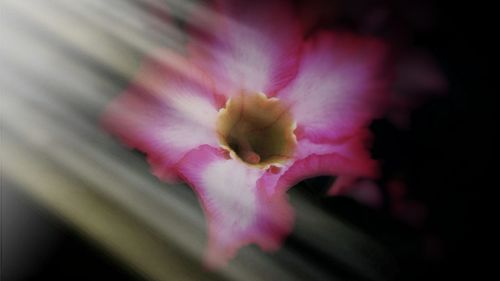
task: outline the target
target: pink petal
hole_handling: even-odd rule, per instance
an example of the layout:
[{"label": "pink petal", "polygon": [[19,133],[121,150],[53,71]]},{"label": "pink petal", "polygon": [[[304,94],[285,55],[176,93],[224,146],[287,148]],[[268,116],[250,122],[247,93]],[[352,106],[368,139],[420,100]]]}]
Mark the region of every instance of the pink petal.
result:
[{"label": "pink petal", "polygon": [[[302,32],[298,20],[288,2],[279,0],[270,0],[268,1],[219,1],[214,14],[205,15],[209,12],[205,11],[204,19],[202,28],[206,28],[205,33],[209,33],[208,40],[191,42],[191,52],[198,62],[216,77],[216,87],[221,94],[231,96],[242,91],[263,92],[270,96],[293,79],[297,71],[302,40]],[[202,39],[200,35],[195,37]]]},{"label": "pink petal", "polygon": [[278,192],[287,189],[292,186],[305,179],[325,175],[344,175],[353,176],[353,175],[370,178],[376,176],[376,164],[372,161],[360,161],[357,159],[350,159],[335,153],[320,155],[311,155],[301,160],[296,161],[290,168],[288,168],[278,180],[274,189]]},{"label": "pink petal", "polygon": [[335,142],[327,143],[315,143],[307,139],[299,139],[296,148],[293,161],[279,167],[270,170],[258,181],[261,188],[270,194],[288,189],[302,180],[313,177],[320,176],[335,176],[346,180],[342,180],[337,184],[341,186],[352,183],[346,179],[371,178],[375,178],[378,174],[378,165],[376,161],[372,159],[370,153],[365,144],[370,137],[368,131],[360,131],[358,134]]},{"label": "pink petal", "polygon": [[354,176],[338,176],[335,180],[335,181],[332,185],[328,191],[328,195],[338,195],[347,194],[350,189],[354,186],[358,179],[358,177]]},{"label": "pink petal", "polygon": [[439,96],[446,93],[448,87],[446,79],[441,69],[440,69],[431,55],[421,50],[410,50],[400,55],[395,64],[394,90],[390,98],[390,105],[387,114],[387,118],[392,121],[395,125],[402,127],[408,127],[410,123],[410,112],[415,108],[433,96]]},{"label": "pink petal", "polygon": [[297,122],[298,130],[302,132],[305,137],[317,142],[334,140],[351,135],[361,128],[368,125],[375,116],[380,113],[386,86],[383,65],[385,54],[385,49],[383,44],[375,39],[364,38],[344,33],[322,32],[306,42],[302,61],[297,77],[278,94],[279,99],[287,100],[291,105],[291,110]]},{"label": "pink petal", "polygon": [[382,207],[383,201],[383,196],[379,186],[373,181],[369,180],[363,180],[359,181],[358,178],[354,177],[345,176],[343,177],[339,177],[337,178],[329,191],[329,195],[341,195],[348,196],[359,202],[373,208],[378,208]]},{"label": "pink petal", "polygon": [[188,61],[168,51],[163,51],[158,53],[147,63],[141,69],[131,85],[125,92],[110,103],[103,116],[103,123],[106,129],[118,137],[129,146],[146,153],[154,174],[165,180],[175,180],[176,176],[172,166],[183,157],[185,153],[203,144],[217,145],[218,141],[215,132],[215,123],[217,112],[209,80]]},{"label": "pink petal", "polygon": [[336,153],[347,158],[358,159],[367,159],[367,161],[372,161],[368,145],[372,139],[371,132],[367,129],[361,129],[345,137],[336,139],[335,141],[323,142],[315,142],[304,137],[298,137],[298,140],[295,153],[295,159],[302,159],[310,155],[315,154],[320,155],[325,154]]},{"label": "pink petal", "polygon": [[352,166],[353,169],[346,173],[339,171],[327,175],[336,176],[336,180],[329,190],[327,195],[334,195],[345,194],[359,179],[366,178],[375,178],[378,174],[378,165],[376,161],[372,159],[368,144],[372,138],[371,133],[367,129],[358,131],[355,135],[334,141],[325,143],[316,143],[304,138],[298,141],[296,154],[296,158],[302,159],[310,155],[316,155],[337,154],[347,159],[352,162],[356,162],[360,164]]},{"label": "pink petal", "polygon": [[236,252],[241,247],[250,243],[256,243],[265,250],[272,250],[277,248],[285,235],[289,233],[291,229],[293,216],[291,208],[287,202],[285,193],[268,194],[256,186],[258,179],[263,175],[264,171],[249,166],[239,160],[228,159],[226,152],[221,149],[208,146],[203,146],[188,153],[179,164],[179,171],[183,179],[193,187],[203,207],[208,221],[209,235],[208,249],[206,255],[206,262],[208,266],[213,267],[224,265]]},{"label": "pink petal", "polygon": [[330,172],[322,175],[336,176],[336,180],[328,191],[328,195],[341,195],[348,194],[359,180],[365,178],[374,178],[378,176],[378,165],[376,161],[371,158],[371,154],[366,144],[371,138],[370,133],[366,130],[358,132],[355,136],[347,138],[343,140],[324,144],[311,142],[306,139],[299,141],[297,151],[297,157],[303,158],[309,155],[317,155],[336,154],[345,158],[351,163],[357,163],[350,166],[349,171],[341,170],[330,170]]}]

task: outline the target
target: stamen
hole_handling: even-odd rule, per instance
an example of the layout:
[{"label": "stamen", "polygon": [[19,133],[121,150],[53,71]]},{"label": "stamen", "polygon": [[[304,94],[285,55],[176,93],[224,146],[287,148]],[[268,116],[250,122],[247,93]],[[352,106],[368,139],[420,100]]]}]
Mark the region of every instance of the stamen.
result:
[{"label": "stamen", "polygon": [[256,153],[252,151],[241,151],[241,156],[244,161],[250,164],[256,164],[260,163],[260,156]]},{"label": "stamen", "polygon": [[246,162],[250,164],[257,164],[259,163],[261,159],[260,155],[253,151],[251,145],[248,140],[244,139],[241,139],[239,143],[239,148],[240,157]]}]

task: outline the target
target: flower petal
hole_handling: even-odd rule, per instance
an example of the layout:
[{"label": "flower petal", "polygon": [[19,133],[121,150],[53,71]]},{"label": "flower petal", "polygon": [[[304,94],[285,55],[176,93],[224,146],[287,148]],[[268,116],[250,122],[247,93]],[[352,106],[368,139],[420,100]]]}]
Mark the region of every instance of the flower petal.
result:
[{"label": "flower petal", "polygon": [[281,192],[291,187],[304,179],[326,175],[354,175],[366,177],[375,177],[376,166],[374,161],[360,161],[357,159],[351,159],[343,156],[337,153],[329,153],[331,154],[319,155],[311,155],[303,159],[297,161],[286,170],[277,181],[273,192]]},{"label": "flower petal", "polygon": [[386,82],[383,76],[383,64],[385,49],[381,42],[374,39],[363,38],[344,33],[322,32],[306,42],[302,62],[296,78],[276,96],[291,104],[291,110],[297,122],[298,130],[302,132],[306,138],[316,141],[329,141],[351,135],[371,121],[379,112],[384,102],[382,98],[386,87]]},{"label": "flower petal", "polygon": [[383,201],[383,195],[381,189],[374,181],[370,180],[359,180],[353,177],[346,177],[338,177],[332,186],[329,191],[329,195],[339,195],[348,196],[357,201],[370,207],[374,208],[378,208],[382,207]]},{"label": "flower petal", "polygon": [[[261,1],[218,1],[214,15],[205,16],[204,24],[208,26],[209,38],[206,42],[199,41],[191,42],[192,55],[217,79],[216,87],[221,94],[231,96],[242,91],[263,92],[270,96],[293,79],[297,71],[302,41],[302,33],[298,19],[294,17],[293,9],[287,1],[275,0]],[[202,36],[196,36],[199,40]]]},{"label": "flower petal", "polygon": [[358,178],[354,176],[338,176],[335,180],[335,181],[329,189],[328,191],[328,195],[341,195],[347,193],[349,189],[353,187],[358,180]]},{"label": "flower petal", "polygon": [[290,232],[293,218],[292,211],[286,199],[285,193],[277,193],[269,195],[256,187],[257,182],[264,172],[258,168],[253,168],[238,160],[228,159],[227,154],[221,149],[208,146],[203,146],[188,153],[179,164],[179,171],[183,179],[193,187],[198,196],[207,217],[209,230],[209,242],[206,257],[207,266],[213,267],[220,266],[226,263],[236,252],[241,247],[252,242],[256,243],[265,250],[276,249],[284,236]]},{"label": "flower petal", "polygon": [[215,145],[218,143],[215,131],[215,123],[217,115],[214,98],[210,86],[211,81],[186,60],[168,51],[163,51],[157,53],[139,72],[131,86],[120,96],[111,102],[105,112],[102,120],[106,129],[117,136],[129,146],[146,153],[155,175],[162,179],[169,181],[176,180],[175,171],[172,166],[183,157],[185,153],[203,144],[211,144]]},{"label": "flower petal", "polygon": [[[335,176],[342,179],[355,178],[375,178],[378,174],[378,166],[376,161],[372,159],[370,153],[364,144],[368,136],[366,131],[365,134],[361,134],[345,139],[341,142],[320,144],[304,139],[298,141],[295,154],[293,160],[281,167],[270,170],[259,180],[259,186],[264,190],[270,194],[278,192],[283,192],[299,182],[305,179],[318,176]],[[342,180],[338,183],[341,185],[350,183],[351,182]],[[333,195],[332,190],[328,194]]]}]

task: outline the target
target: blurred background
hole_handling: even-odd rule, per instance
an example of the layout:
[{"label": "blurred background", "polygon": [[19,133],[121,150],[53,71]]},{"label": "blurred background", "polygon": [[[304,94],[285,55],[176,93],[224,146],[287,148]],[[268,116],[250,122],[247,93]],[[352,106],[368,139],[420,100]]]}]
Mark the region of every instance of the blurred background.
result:
[{"label": "blurred background", "polygon": [[[106,104],[124,90],[146,54],[163,46],[182,51],[187,38],[186,27],[198,25],[199,19],[188,16],[194,9],[211,14],[202,1],[164,0],[53,0],[35,1],[1,0],[0,5],[1,182],[1,280],[398,280],[413,280],[478,278],[486,274],[489,243],[490,205],[485,203],[493,186],[487,179],[492,176],[494,119],[492,95],[493,87],[488,78],[494,73],[490,56],[495,49],[488,28],[494,26],[486,8],[480,2],[461,4],[442,1],[337,0],[292,1],[310,32],[320,28],[340,28],[384,38],[394,46],[395,77],[392,111],[383,119],[375,120],[371,127],[374,134],[373,156],[382,162],[382,178],[375,182],[361,182],[346,196],[328,197],[324,194],[335,178],[321,177],[305,181],[290,190],[289,195],[297,217],[294,229],[280,250],[274,253],[264,253],[254,245],[242,249],[229,266],[217,271],[206,271],[200,261],[206,242],[206,227],[201,208],[193,192],[182,184],[169,186],[153,177],[142,153],[127,149],[99,127],[99,118]],[[381,200],[366,200],[375,196]]]}]

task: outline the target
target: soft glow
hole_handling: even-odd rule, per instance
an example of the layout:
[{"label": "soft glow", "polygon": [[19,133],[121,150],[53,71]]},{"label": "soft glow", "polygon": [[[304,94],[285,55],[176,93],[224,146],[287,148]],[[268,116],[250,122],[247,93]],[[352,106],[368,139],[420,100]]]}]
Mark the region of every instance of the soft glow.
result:
[{"label": "soft glow", "polygon": [[[253,42],[268,42],[263,30],[279,31],[286,22],[287,8],[259,12],[266,29],[257,22],[190,1],[178,0],[139,0],[31,1],[1,0],[0,88],[2,119],[2,171],[7,179],[60,216],[83,235],[102,247],[118,260],[152,280],[178,279],[203,280],[207,272],[198,267],[206,245],[206,235],[222,229],[217,225],[209,230],[198,198],[190,191],[177,184],[161,182],[149,173],[151,168],[141,155],[126,148],[102,129],[98,120],[102,112],[136,76],[137,84],[145,84],[139,65],[153,52],[169,49],[168,53],[187,54],[186,42],[200,53],[215,51],[210,41],[192,35],[186,26],[199,28],[207,34],[230,35],[234,43],[252,36]],[[304,43],[299,32],[299,39],[282,48],[275,43],[261,53],[262,45],[241,46],[235,54],[247,54],[249,59],[222,52],[216,53],[216,59],[232,65],[233,75],[226,83],[217,83],[214,87],[233,88],[232,78],[255,78],[241,84],[249,96],[275,107],[269,117],[286,108],[285,119],[279,119],[280,126],[271,132],[272,140],[260,135],[259,165],[249,172],[248,165],[235,157],[225,162],[211,163],[201,177],[213,202],[221,206],[223,221],[243,230],[257,220],[260,228],[270,232],[245,232],[245,241],[233,245],[235,249],[249,243],[256,243],[267,249],[276,249],[290,230],[294,218],[288,214],[286,194],[278,192],[276,186],[290,186],[299,180],[315,174],[282,177],[295,159],[301,160],[295,170],[316,165],[331,174],[339,171],[337,163],[314,161],[307,157],[314,153],[323,155],[325,159],[335,159],[331,155],[363,155],[355,135],[352,142],[330,143],[304,138],[304,124],[295,121],[298,114],[320,116],[306,129],[325,128],[323,120],[336,120],[331,114],[343,114],[343,108],[350,108],[340,94],[337,111],[325,111],[320,99],[308,99],[303,94],[327,97],[336,93],[319,92],[314,79],[323,76],[310,72],[298,92],[291,93],[285,88],[297,76],[300,46],[309,51],[303,57],[316,53],[315,46],[322,34]],[[376,275],[382,250],[356,230],[300,198],[293,205],[302,224],[294,226],[297,237],[341,261],[358,274],[371,277]],[[279,255],[270,256],[251,246],[241,251],[231,265],[219,271],[228,280],[260,280],[264,279],[297,280],[304,276],[327,276],[313,261],[305,259],[298,252],[282,249]],[[229,100],[237,101],[240,97],[220,97],[229,93],[217,88],[216,101],[187,95],[169,96],[163,102],[177,109],[176,113],[191,118],[159,132],[159,139],[168,140],[174,148],[200,146],[198,140],[215,133],[217,118]],[[170,178],[169,169],[186,156],[186,152],[172,154],[166,150],[153,156],[137,143],[127,143],[147,154],[156,176]],[[155,57],[154,61],[170,68],[171,72],[189,76],[190,60],[162,54]],[[116,110],[130,118],[153,115],[155,111],[132,111],[125,107]],[[210,26],[222,20],[240,33],[228,34]],[[212,131],[186,129],[186,122],[215,126]],[[372,255],[373,261],[353,250],[361,241]],[[339,163],[345,166],[344,173],[367,174],[345,163]],[[322,79],[333,81],[338,73],[327,70]],[[314,112],[295,107],[312,103],[319,109]],[[154,83],[146,83],[154,93],[165,93]],[[288,33],[283,32],[273,37],[274,43],[284,39]],[[218,147],[225,142],[216,136],[210,145]],[[193,156],[190,162],[194,168],[203,158]],[[284,152],[285,157],[277,159],[271,156],[275,151]],[[195,75],[188,77],[200,84],[204,78]],[[226,231],[221,237],[242,238]],[[344,80],[348,86],[355,75],[348,75]],[[259,108],[251,113],[267,118]],[[224,185],[217,180],[231,174]],[[137,128],[148,129],[136,118]],[[175,163],[167,162],[164,157],[175,157]],[[342,36],[338,36],[338,46],[344,46]],[[256,68],[252,61],[256,61],[266,69]],[[329,61],[327,51],[319,59]],[[269,141],[277,143],[276,147],[268,149]],[[262,211],[257,218],[252,216],[255,210]],[[272,70],[274,66],[285,66],[279,71]],[[274,195],[257,194],[256,189]],[[262,81],[270,77],[276,78],[274,82]],[[238,221],[232,213],[243,214]],[[217,77],[220,71],[206,72]],[[237,189],[243,179],[245,189]],[[339,58],[350,56],[338,51]],[[258,56],[269,53],[269,60]],[[276,19],[271,25],[263,20]],[[148,145],[159,144],[149,139]],[[305,59],[301,65],[310,67]],[[289,94],[294,100],[285,98]]]},{"label": "soft glow", "polygon": [[212,268],[226,265],[244,245],[254,243],[267,251],[278,249],[287,235],[292,231],[294,216],[286,191],[302,180],[320,175],[347,176],[352,178],[376,176],[377,164],[371,157],[366,145],[369,141],[368,125],[379,114],[388,92],[385,65],[387,48],[382,40],[350,33],[320,30],[307,37],[290,2],[279,1],[238,1],[218,1],[214,8],[219,13],[206,22],[203,32],[190,33],[183,53],[161,48],[151,54],[125,91],[108,105],[102,117],[104,127],[128,146],[144,152],[155,176],[166,182],[184,181],[193,188],[203,208],[208,224],[208,245],[205,256],[205,264]]}]

